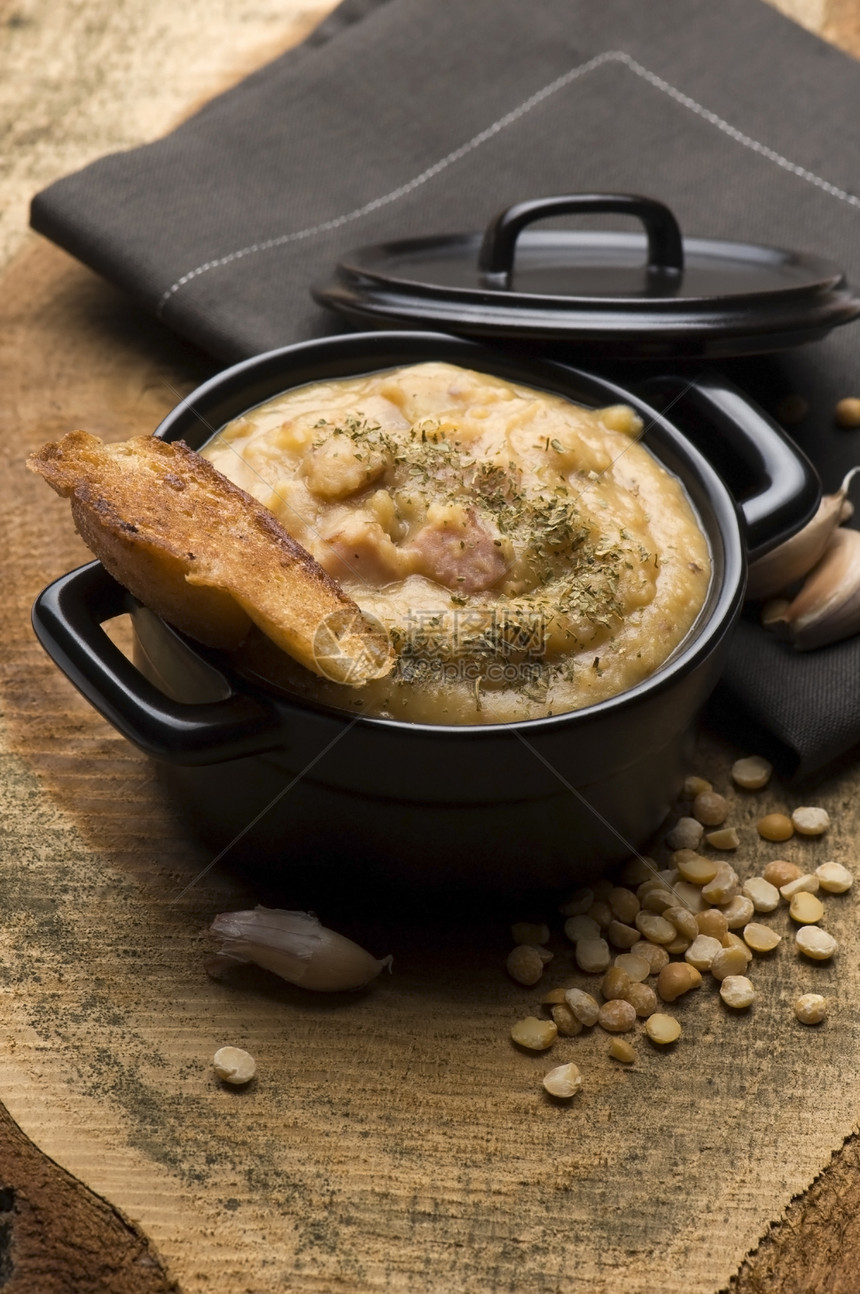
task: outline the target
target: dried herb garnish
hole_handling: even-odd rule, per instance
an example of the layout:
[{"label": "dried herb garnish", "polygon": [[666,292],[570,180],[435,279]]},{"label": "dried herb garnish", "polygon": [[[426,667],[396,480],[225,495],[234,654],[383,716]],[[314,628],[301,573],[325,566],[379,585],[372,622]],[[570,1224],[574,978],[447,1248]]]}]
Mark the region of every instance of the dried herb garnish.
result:
[{"label": "dried herb garnish", "polygon": [[[514,461],[478,459],[458,439],[456,427],[425,417],[407,430],[390,432],[358,411],[334,425],[321,419],[315,449],[334,435],[349,438],[359,462],[370,456],[385,463],[372,488],[387,488],[399,510],[413,503],[415,490],[437,502],[467,506],[477,521],[511,557],[511,577],[492,591],[492,597],[451,592],[452,615],[438,623],[398,624],[390,627],[399,662],[396,676],[400,682],[419,683],[442,661],[507,662],[526,659],[537,662],[539,678],[529,674],[522,690],[546,690],[552,676],[570,672],[569,658],[550,659],[544,650],[535,653],[535,622],[560,628],[574,649],[588,641],[597,628],[606,631],[623,615],[617,589],[623,572],[656,561],[655,555],[634,543],[623,529],[614,541],[593,535],[593,523],[583,516],[577,497],[583,485],[599,478],[595,473],[546,481],[538,474],[526,480]],[[460,608],[493,606],[492,620],[467,632],[452,623]],[[562,472],[555,457],[566,452],[560,441],[548,437],[539,447],[549,455],[553,473]]]}]

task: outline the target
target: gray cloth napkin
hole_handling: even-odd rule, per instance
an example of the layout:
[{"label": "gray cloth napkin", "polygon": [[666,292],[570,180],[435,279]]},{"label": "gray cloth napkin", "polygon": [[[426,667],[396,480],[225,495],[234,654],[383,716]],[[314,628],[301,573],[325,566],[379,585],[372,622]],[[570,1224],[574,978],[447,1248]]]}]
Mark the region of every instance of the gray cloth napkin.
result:
[{"label": "gray cloth napkin", "polygon": [[[860,66],[756,0],[603,0],[345,0],[309,39],[213,101],[162,141],[99,161],[43,191],[33,200],[32,225],[131,294],[166,324],[226,362],[304,338],[347,330],[343,322],[314,303],[309,293],[348,249],[387,238],[481,229],[498,210],[527,197],[574,191],[639,191],[668,203],[687,234],[762,242],[827,255],[860,281],[860,106]],[[712,713],[734,735],[774,756],[784,773],[806,778],[860,742],[860,639],[802,656],[768,639],[751,620],[742,625]],[[860,457],[860,434],[835,430],[831,410],[839,396],[860,393],[858,324],[780,358],[728,363],[723,368],[771,410],[788,393],[807,398],[810,412],[792,431],[818,466],[827,489]],[[569,362],[589,367],[587,355],[571,345]]]}]

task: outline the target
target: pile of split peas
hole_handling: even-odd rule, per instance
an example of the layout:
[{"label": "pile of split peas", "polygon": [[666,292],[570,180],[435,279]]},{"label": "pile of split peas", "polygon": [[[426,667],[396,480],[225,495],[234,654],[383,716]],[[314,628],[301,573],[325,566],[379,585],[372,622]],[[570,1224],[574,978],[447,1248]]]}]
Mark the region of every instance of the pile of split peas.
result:
[{"label": "pile of split peas", "polygon": [[[679,998],[701,987],[705,975],[718,982],[721,1001],[732,1011],[746,1011],[755,1001],[756,989],[748,973],[755,959],[772,955],[784,938],[765,918],[788,904],[796,950],[805,962],[827,962],[837,950],[837,940],[820,924],[826,912],[822,897],[845,894],[853,884],[853,874],[840,862],[829,858],[807,872],[797,863],[777,858],[767,863],[759,874],[742,879],[734,865],[708,851],[734,852],[741,844],[737,828],[727,824],[730,802],[702,777],[689,776],[683,790],[690,814],[679,817],[664,838],[671,865],[660,871],[652,860],[635,855],[623,866],[617,879],[601,879],[573,893],[558,906],[577,969],[594,978],[593,985],[559,985],[542,994],[540,1013],[515,1022],[510,1037],[521,1048],[534,1052],[549,1050],[559,1037],[571,1038],[595,1026],[609,1034],[608,1055],[625,1065],[636,1063],[637,1052],[632,1040],[640,1020],[648,1043],[659,1048],[676,1043],[682,1034],[681,1024],[668,1008]],[[551,933],[548,923],[519,921],[511,927],[513,945],[506,962],[507,973],[520,985],[537,986],[554,955],[548,949]],[[770,813],[757,819],[756,828],[760,839],[778,845],[794,836],[825,837],[831,822],[825,809],[806,805],[788,814]],[[736,761],[730,770],[734,784],[746,791],[757,791],[768,784],[773,769],[766,759],[754,755]],[[583,1078],[576,1063],[566,1062],[545,1073],[542,1087],[553,1097],[568,1100],[580,1090]],[[794,1002],[794,1015],[802,1025],[820,1024],[827,1014],[827,1000],[817,992],[803,992]]]}]

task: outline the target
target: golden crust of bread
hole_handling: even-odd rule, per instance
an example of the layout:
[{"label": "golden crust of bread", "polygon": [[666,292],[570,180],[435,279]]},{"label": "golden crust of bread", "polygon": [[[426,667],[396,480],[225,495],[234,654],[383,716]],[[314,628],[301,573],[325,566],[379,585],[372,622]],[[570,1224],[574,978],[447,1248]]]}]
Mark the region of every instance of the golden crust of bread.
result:
[{"label": "golden crust of bread", "polygon": [[70,501],[75,524],[85,543],[113,576],[146,606],[203,644],[226,649],[236,648],[255,624],[284,651],[318,675],[357,685],[389,673],[394,661],[389,642],[317,562],[284,529],[270,511],[181,442],[167,443],[148,435],[109,445],[85,431],[76,431],[30,455],[27,465]]}]

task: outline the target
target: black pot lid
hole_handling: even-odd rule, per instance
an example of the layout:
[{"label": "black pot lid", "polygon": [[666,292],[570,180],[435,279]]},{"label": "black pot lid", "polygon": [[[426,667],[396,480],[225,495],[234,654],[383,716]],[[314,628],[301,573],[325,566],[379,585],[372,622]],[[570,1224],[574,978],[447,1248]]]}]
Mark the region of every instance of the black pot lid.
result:
[{"label": "black pot lid", "polygon": [[[440,329],[471,337],[573,341],[590,354],[631,358],[736,355],[774,351],[817,339],[860,315],[860,299],[836,264],[819,257],[762,245],[683,236],[671,211],[661,203],[635,194],[561,195],[517,204],[498,215],[485,231],[387,242],[356,249],[339,262],[332,282],[313,288],[315,300],[366,323]],[[644,224],[645,233],[524,229],[535,221],[569,214],[594,212],[633,215]]]}]

